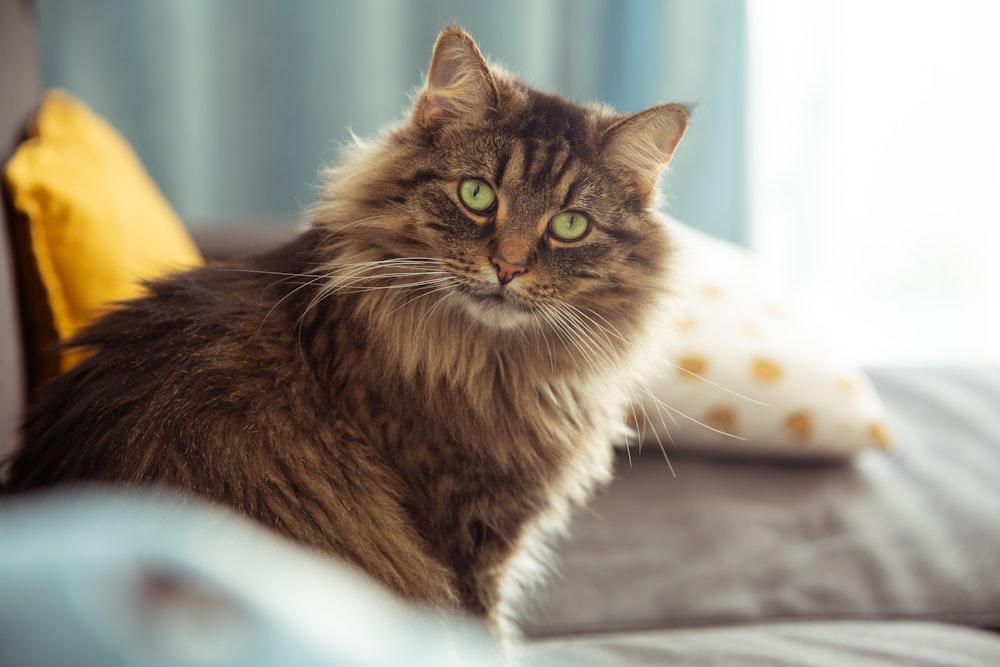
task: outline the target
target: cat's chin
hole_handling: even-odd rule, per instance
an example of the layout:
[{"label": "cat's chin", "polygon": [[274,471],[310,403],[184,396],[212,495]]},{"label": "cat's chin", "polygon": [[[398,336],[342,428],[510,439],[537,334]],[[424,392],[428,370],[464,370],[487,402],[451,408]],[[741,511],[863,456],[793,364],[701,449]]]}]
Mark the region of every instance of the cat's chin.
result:
[{"label": "cat's chin", "polygon": [[523,304],[516,298],[502,292],[463,292],[462,297],[463,307],[477,320],[496,329],[515,329],[533,324],[536,316],[531,308]]}]

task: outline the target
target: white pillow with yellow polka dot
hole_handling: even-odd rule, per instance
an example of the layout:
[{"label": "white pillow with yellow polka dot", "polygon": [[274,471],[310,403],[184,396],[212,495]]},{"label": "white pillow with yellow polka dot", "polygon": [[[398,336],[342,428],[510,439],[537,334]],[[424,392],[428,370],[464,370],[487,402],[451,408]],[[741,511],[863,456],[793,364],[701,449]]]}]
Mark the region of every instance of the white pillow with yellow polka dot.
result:
[{"label": "white pillow with yellow polka dot", "polygon": [[675,295],[672,330],[663,336],[662,351],[667,364],[651,382],[636,411],[637,428],[646,447],[662,442],[669,452],[671,448],[715,454],[793,458],[845,458],[865,449],[891,447],[882,403],[862,370],[837,358],[835,341],[811,329],[807,320],[756,275],[754,259],[748,251],[670,221],[677,249],[672,285]]}]

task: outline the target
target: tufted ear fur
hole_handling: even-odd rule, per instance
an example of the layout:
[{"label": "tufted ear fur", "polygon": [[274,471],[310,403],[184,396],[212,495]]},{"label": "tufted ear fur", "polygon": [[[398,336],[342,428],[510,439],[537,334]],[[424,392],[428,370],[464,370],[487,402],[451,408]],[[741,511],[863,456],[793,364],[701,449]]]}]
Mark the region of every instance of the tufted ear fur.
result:
[{"label": "tufted ear fur", "polygon": [[670,160],[677,145],[685,132],[689,113],[686,107],[676,104],[662,104],[623,117],[605,131],[601,155],[610,162],[635,174],[637,192],[644,196],[652,192],[661,171]]},{"label": "tufted ear fur", "polygon": [[450,28],[443,31],[436,42],[428,75],[426,88],[419,98],[416,111],[416,121],[421,127],[434,131],[453,119],[461,119],[474,121],[483,119],[489,110],[495,110],[498,102],[498,93],[496,84],[483,57],[473,39],[461,29]]}]

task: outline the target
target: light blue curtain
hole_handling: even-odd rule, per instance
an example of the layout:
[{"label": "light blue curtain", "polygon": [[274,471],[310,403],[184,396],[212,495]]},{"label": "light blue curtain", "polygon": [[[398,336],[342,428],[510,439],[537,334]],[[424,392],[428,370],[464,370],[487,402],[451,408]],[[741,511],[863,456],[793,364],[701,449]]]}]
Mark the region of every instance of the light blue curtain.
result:
[{"label": "light blue curtain", "polygon": [[193,224],[209,220],[296,215],[312,198],[320,166],[330,162],[351,131],[363,136],[400,117],[412,90],[421,84],[437,31],[452,21],[471,31],[485,53],[534,85],[582,101],[601,100],[621,111],[633,111],[665,100],[696,104],[692,127],[666,180],[668,211],[691,224],[735,241],[745,240],[744,95],[745,15],[742,0],[428,0],[420,2],[401,0],[38,0],[46,84],[68,88],[111,121],[132,143],[171,203]]}]

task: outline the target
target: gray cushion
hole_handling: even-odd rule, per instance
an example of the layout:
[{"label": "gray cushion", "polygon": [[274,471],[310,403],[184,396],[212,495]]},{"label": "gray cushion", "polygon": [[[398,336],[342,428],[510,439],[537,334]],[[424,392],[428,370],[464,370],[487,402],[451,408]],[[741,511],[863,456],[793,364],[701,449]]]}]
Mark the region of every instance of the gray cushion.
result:
[{"label": "gray cushion", "polygon": [[905,622],[829,622],[764,625],[742,627],[667,631],[551,640],[539,643],[526,650],[532,665],[587,667],[631,665],[683,665],[687,667],[840,667],[847,665],[870,667],[986,667],[1000,664],[1000,637],[983,631],[931,623]]},{"label": "gray cushion", "polygon": [[880,370],[871,374],[886,404],[901,447],[894,453],[870,452],[849,465],[786,465],[672,457],[675,479],[658,451],[646,449],[632,467],[621,457],[616,481],[573,526],[573,538],[560,547],[561,570],[528,613],[527,633],[538,636],[800,619],[929,619],[1000,628],[1000,446],[1000,368]]}]

